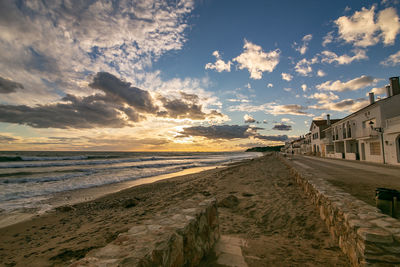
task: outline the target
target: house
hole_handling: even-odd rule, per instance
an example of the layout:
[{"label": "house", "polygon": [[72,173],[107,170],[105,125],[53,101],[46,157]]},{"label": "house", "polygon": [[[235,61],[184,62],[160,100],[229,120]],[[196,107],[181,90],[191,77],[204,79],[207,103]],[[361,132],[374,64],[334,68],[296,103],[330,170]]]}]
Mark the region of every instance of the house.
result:
[{"label": "house", "polygon": [[390,86],[387,87],[387,97],[381,100],[375,101],[373,92],[369,94],[370,104],[359,110],[336,122],[332,123],[330,132],[334,145],[334,156],[340,158],[373,162],[396,164],[400,164],[400,158],[399,154],[400,146],[399,142],[400,134],[400,89],[398,76],[390,78]]},{"label": "house", "polygon": [[326,120],[313,120],[310,127],[311,147],[311,152],[315,155],[321,156],[325,156],[326,154],[326,147],[327,143],[326,136],[324,130],[328,128],[331,124],[336,122],[340,120],[339,119],[335,119],[331,120],[329,113]]}]

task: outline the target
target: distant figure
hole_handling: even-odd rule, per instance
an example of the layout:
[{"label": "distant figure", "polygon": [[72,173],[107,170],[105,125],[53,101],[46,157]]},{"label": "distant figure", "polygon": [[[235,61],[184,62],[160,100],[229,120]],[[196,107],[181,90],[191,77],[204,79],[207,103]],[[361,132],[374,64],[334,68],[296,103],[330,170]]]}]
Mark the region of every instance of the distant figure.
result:
[{"label": "distant figure", "polygon": [[292,150],[291,152],[293,156],[294,152],[294,151]]}]

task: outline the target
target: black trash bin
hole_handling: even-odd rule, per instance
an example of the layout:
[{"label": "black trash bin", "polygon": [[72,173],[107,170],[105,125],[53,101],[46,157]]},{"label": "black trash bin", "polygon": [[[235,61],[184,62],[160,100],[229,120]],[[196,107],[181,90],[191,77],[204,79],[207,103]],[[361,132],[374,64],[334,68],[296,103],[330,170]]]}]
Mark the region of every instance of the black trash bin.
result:
[{"label": "black trash bin", "polygon": [[376,201],[376,205],[382,212],[395,218],[400,218],[400,191],[394,189],[382,188],[376,188],[376,192],[375,197]]}]

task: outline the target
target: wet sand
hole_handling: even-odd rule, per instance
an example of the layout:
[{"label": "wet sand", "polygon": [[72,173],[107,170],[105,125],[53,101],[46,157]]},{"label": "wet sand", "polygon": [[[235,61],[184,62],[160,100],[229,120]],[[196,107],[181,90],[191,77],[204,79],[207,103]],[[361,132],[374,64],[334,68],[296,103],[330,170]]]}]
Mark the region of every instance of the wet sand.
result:
[{"label": "wet sand", "polygon": [[[221,234],[240,237],[245,240],[243,251],[246,262],[250,266],[349,266],[348,261],[337,245],[331,242],[326,226],[319,217],[318,212],[295,183],[288,170],[275,156],[267,156],[235,164],[229,167],[219,168],[160,181],[154,183],[141,185],[102,197],[91,201],[58,208],[39,217],[0,229],[0,262],[5,266],[64,266],[82,257],[91,249],[104,246],[123,232],[162,211],[197,194],[216,197],[219,204],[219,210]],[[214,265],[212,254],[205,261],[206,266]]]}]

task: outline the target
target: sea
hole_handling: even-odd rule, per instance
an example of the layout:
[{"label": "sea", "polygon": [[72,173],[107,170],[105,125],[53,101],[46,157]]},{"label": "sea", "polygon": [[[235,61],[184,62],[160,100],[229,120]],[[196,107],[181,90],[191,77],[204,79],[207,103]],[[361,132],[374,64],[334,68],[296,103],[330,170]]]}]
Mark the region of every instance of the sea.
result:
[{"label": "sea", "polygon": [[51,208],[51,203],[45,201],[52,198],[56,195],[72,191],[99,187],[103,188],[128,181],[139,181],[146,178],[175,173],[201,167],[216,167],[243,160],[257,157],[262,155],[261,153],[249,152],[194,153],[172,152],[50,152],[9,152],[1,151],[0,156],[0,215],[17,210],[25,209],[46,210]]}]

